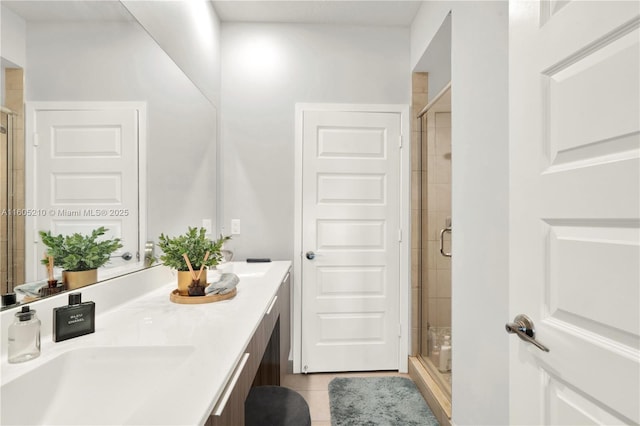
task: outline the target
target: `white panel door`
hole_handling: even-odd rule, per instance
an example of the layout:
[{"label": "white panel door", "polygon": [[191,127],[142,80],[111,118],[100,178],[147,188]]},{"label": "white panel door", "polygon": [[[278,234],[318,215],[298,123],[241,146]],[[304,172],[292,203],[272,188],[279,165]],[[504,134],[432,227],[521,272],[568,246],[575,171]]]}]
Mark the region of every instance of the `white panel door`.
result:
[{"label": "white panel door", "polygon": [[302,245],[304,253],[302,261],[302,370],[306,372],[398,369],[399,325],[399,222],[400,114],[393,113],[328,111],[305,111],[303,117],[303,156]]},{"label": "white panel door", "polygon": [[528,315],[535,324],[537,340],[551,349],[548,354],[512,335],[510,345],[510,424],[640,424],[640,3],[603,1],[510,1],[510,139],[511,143],[510,304],[511,319],[518,314]]},{"label": "white panel door", "polygon": [[[125,262],[119,255],[130,252],[134,263],[139,249],[138,216],[138,110],[130,108],[120,109],[63,110],[43,109],[35,111],[35,206],[47,215],[38,215],[35,222],[34,256],[37,260],[46,251],[37,232],[49,230],[55,234],[89,233],[100,225],[109,229],[105,237],[120,237],[124,246],[114,253],[112,261],[106,266],[118,266]],[[46,278],[44,267],[36,267],[37,279]]]}]

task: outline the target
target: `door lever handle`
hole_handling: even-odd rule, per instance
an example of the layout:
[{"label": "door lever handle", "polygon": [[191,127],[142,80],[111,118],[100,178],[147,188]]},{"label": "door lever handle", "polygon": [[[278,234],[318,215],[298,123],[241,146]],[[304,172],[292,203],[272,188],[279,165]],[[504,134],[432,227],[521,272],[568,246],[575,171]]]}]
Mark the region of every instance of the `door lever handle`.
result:
[{"label": "door lever handle", "polygon": [[540,343],[535,339],[535,331],[533,323],[530,318],[525,315],[520,314],[516,316],[513,323],[507,323],[505,326],[507,332],[511,334],[516,334],[523,340],[527,342],[531,343],[541,350],[545,352],[549,352],[550,351],[547,347]]},{"label": "door lever handle", "polygon": [[119,257],[126,261],[130,261],[133,257],[131,253],[130,252],[126,252],[119,256],[110,256],[110,258],[115,258]]}]

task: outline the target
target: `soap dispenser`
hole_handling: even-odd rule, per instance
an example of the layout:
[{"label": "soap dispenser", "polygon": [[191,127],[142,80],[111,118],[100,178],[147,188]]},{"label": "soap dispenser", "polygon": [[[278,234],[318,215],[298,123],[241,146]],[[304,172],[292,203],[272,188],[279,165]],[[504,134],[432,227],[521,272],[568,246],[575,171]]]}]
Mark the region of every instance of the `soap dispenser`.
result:
[{"label": "soap dispenser", "polygon": [[40,355],[40,335],[41,321],[37,318],[35,310],[30,310],[29,306],[23,306],[21,310],[15,314],[15,321],[9,326],[8,333],[8,363],[21,363],[36,358]]},{"label": "soap dispenser", "polygon": [[441,347],[440,350],[439,363],[438,367],[439,371],[444,373],[451,370],[451,347],[450,336],[446,335],[444,338],[444,342]]}]

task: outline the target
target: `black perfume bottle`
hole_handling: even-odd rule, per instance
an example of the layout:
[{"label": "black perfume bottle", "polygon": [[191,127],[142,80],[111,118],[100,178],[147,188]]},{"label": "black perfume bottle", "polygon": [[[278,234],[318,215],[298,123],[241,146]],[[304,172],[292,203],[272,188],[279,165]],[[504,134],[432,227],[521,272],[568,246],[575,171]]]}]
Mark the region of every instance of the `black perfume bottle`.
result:
[{"label": "black perfume bottle", "polygon": [[81,293],[75,292],[69,294],[69,305],[56,308],[53,311],[53,341],[57,342],[95,332],[95,302],[81,302]]}]

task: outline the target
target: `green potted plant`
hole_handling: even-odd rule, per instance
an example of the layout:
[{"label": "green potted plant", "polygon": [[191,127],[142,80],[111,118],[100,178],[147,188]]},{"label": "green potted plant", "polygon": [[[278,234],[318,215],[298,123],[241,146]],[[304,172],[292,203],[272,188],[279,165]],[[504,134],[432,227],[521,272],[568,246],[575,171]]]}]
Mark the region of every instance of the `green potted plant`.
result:
[{"label": "green potted plant", "polygon": [[103,226],[92,231],[90,235],[84,235],[77,233],[65,236],[61,234],[56,236],[52,235],[50,231],[39,231],[40,236],[47,249],[46,258],[42,260],[43,264],[48,266],[50,258],[53,258],[53,265],[63,269],[63,282],[68,289],[75,289],[85,285],[97,282],[97,269],[108,262],[112,253],[122,247],[119,238],[97,240],[109,230]]},{"label": "green potted plant", "polygon": [[198,281],[202,287],[206,286],[206,267],[214,267],[219,264],[223,257],[221,252],[224,242],[232,237],[222,235],[215,241],[206,237],[206,228],[189,227],[185,234],[175,237],[170,237],[163,234],[159,235],[159,241],[158,245],[163,253],[159,259],[167,266],[178,271],[178,290],[180,294],[184,296],[188,295],[188,287],[192,283],[193,278],[184,255],[186,254],[191,264],[192,270],[201,271]]}]

